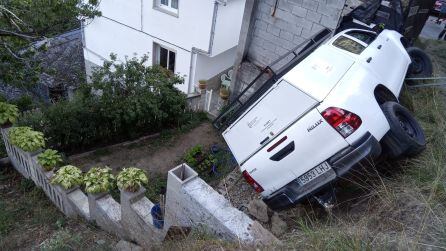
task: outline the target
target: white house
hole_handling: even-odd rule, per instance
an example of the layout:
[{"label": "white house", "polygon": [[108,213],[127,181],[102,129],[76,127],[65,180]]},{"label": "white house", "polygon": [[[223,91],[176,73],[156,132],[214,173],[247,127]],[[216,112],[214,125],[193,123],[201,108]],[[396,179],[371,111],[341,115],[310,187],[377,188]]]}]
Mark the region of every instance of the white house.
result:
[{"label": "white house", "polygon": [[185,93],[193,93],[199,79],[208,79],[233,66],[242,22],[245,0],[102,0],[99,6],[102,16],[89,21],[83,25],[83,42],[87,73],[91,73],[92,66],[101,66],[104,60],[108,60],[111,53],[115,53],[122,62],[125,57],[140,57],[144,54],[148,54],[152,60],[151,64],[159,64],[184,77],[184,84],[177,87]]}]

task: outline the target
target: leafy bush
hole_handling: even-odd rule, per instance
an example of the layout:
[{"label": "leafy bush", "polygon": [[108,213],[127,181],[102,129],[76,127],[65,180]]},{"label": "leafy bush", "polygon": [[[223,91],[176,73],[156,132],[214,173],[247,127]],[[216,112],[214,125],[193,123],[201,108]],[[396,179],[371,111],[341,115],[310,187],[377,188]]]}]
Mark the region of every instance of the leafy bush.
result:
[{"label": "leafy bush", "polygon": [[184,161],[190,166],[193,167],[197,167],[199,163],[202,159],[203,161],[203,150],[201,145],[196,145],[187,151],[184,157]]},{"label": "leafy bush", "polygon": [[83,181],[83,177],[82,172],[79,168],[76,167],[71,165],[66,165],[68,166],[61,167],[52,178],[51,183],[59,185],[65,189],[69,189],[78,186],[82,185]]},{"label": "leafy bush", "polygon": [[62,163],[62,157],[56,150],[48,149],[42,153],[37,156],[38,162],[43,168],[46,171],[51,171],[61,163]]},{"label": "leafy bush", "polygon": [[121,171],[117,177],[117,184],[120,189],[131,192],[135,192],[139,190],[141,186],[148,183],[148,179],[147,176],[143,170],[137,168],[131,167],[129,168],[125,168]]},{"label": "leafy bush", "polygon": [[149,57],[145,56],[141,59],[131,59],[122,64],[118,64],[114,61],[105,63],[103,67],[93,73],[91,84],[81,85],[73,101],[63,101],[51,106],[42,108],[41,110],[24,114],[20,119],[19,124],[29,126],[44,133],[49,136],[48,142],[51,147],[65,152],[81,151],[97,145],[113,143],[134,138],[149,133],[154,133],[166,128],[172,128],[186,123],[189,118],[186,112],[186,96],[174,86],[183,83],[182,78],[159,66],[145,66]]},{"label": "leafy bush", "polygon": [[25,151],[30,152],[34,152],[40,149],[41,148],[45,147],[45,141],[43,133],[32,130],[30,127],[14,127],[9,130],[8,135],[9,139],[11,143],[12,144],[20,148]]},{"label": "leafy bush", "polygon": [[107,167],[103,168],[98,167],[94,167],[88,171],[85,175],[83,180],[86,188],[86,192],[94,194],[106,192],[115,187],[115,178],[113,174],[111,173],[111,169]]},{"label": "leafy bush", "polygon": [[17,106],[3,102],[0,102],[0,125],[3,125],[9,123],[14,123],[16,120],[17,119],[19,110],[18,110]]}]

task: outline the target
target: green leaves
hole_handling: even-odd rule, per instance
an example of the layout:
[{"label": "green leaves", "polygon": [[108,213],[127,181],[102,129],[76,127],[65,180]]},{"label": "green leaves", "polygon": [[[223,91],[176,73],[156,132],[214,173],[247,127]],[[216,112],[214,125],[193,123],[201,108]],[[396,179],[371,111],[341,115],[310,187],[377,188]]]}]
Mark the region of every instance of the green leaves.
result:
[{"label": "green leaves", "polygon": [[47,149],[42,153],[37,156],[38,162],[43,168],[46,171],[50,171],[54,169],[55,167],[61,163],[62,163],[62,158],[60,154],[55,150]]},{"label": "green leaves", "polygon": [[148,180],[147,176],[143,170],[137,168],[131,167],[129,168],[125,168],[121,171],[117,177],[117,184],[120,189],[131,192],[135,192],[138,191],[141,186],[145,184],[148,184]]},{"label": "green leaves", "polygon": [[34,152],[40,149],[41,148],[45,147],[45,141],[43,133],[32,130],[30,127],[14,127],[9,130],[8,135],[9,139],[11,143],[12,144],[18,147],[27,152]]},{"label": "green leaves", "polygon": [[43,132],[47,135],[50,147],[66,152],[77,151],[101,144],[114,143],[171,128],[187,123],[186,115],[191,113],[186,112],[186,96],[174,86],[183,83],[183,79],[158,66],[147,66],[147,55],[141,59],[133,58],[121,63],[114,61],[107,62],[93,74],[92,83],[83,85],[78,91],[73,101],[62,101],[38,111],[29,112],[22,115],[19,120],[19,124],[30,126]]},{"label": "green leaves", "polygon": [[115,178],[113,174],[111,173],[111,169],[107,167],[103,168],[98,167],[94,167],[88,171],[85,175],[83,180],[85,185],[86,191],[86,192],[94,194],[99,193],[107,192],[115,187]]},{"label": "green leaves", "polygon": [[52,178],[51,183],[59,185],[65,189],[70,189],[76,186],[78,186],[82,185],[83,181],[83,177],[82,173],[80,169],[76,167],[71,165],[66,165],[68,166],[61,167]]},{"label": "green leaves", "polygon": [[9,123],[14,123],[16,120],[18,116],[19,111],[17,107],[17,106],[10,104],[2,102],[0,102],[0,125],[3,125]]}]

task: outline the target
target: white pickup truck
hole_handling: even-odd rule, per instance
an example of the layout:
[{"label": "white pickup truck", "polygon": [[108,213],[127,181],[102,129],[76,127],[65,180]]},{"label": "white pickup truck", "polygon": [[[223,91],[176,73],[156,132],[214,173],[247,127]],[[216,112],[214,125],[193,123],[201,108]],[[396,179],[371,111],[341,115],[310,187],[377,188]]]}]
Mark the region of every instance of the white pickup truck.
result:
[{"label": "white pickup truck", "polygon": [[402,43],[402,36],[395,31],[385,30],[378,34],[370,30],[350,29],[336,34],[283,76],[247,109],[223,132],[223,136],[235,157],[247,182],[261,195],[266,203],[273,209],[281,209],[292,205],[322,189],[350,171],[357,163],[366,158],[379,156],[383,152],[392,157],[409,156],[419,153],[425,146],[425,137],[422,129],[406,108],[399,104],[398,100],[406,74],[411,63],[411,58]]}]

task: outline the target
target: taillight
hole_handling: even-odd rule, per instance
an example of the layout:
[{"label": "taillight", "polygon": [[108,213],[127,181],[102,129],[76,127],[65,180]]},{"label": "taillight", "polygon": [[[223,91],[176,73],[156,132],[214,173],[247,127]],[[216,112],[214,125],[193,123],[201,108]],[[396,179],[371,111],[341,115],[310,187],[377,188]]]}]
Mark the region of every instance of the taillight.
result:
[{"label": "taillight", "polygon": [[330,107],[322,112],[322,115],[327,122],[334,128],[345,138],[349,136],[354,132],[361,126],[362,122],[361,118],[357,115],[351,112],[338,108],[334,107]]},{"label": "taillight", "polygon": [[254,188],[257,193],[260,193],[264,191],[264,189],[251,177],[247,171],[243,171],[243,176],[247,182],[249,184]]}]

